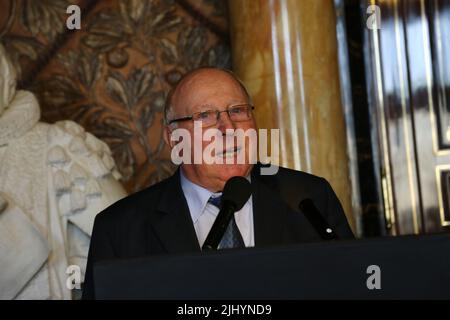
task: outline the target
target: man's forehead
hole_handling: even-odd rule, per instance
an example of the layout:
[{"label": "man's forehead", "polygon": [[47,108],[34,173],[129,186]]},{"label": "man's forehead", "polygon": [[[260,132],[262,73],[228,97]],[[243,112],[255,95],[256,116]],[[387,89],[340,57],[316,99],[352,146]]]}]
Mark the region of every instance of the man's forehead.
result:
[{"label": "man's forehead", "polygon": [[183,108],[182,106],[196,109],[209,106],[214,106],[218,104],[222,104],[229,105],[235,103],[246,103],[246,96],[238,82],[229,75],[225,77],[216,78],[206,77],[207,73],[201,77],[199,77],[188,79],[184,83],[180,83],[176,89],[172,98],[173,104],[177,109]]},{"label": "man's forehead", "polygon": [[201,92],[209,93],[211,91],[235,91],[236,89],[240,89],[240,84],[233,76],[229,74],[224,71],[218,70],[209,70],[199,71],[193,74],[188,76],[180,82],[174,92],[184,95],[188,95],[192,93],[196,93]]}]

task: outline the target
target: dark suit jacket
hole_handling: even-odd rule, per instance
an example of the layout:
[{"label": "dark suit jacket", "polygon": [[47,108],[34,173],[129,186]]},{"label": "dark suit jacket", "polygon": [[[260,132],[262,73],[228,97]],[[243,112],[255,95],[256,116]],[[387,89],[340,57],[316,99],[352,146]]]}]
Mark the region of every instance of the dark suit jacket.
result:
[{"label": "dark suit jacket", "polygon": [[[93,264],[101,260],[122,259],[161,254],[171,254],[200,251],[200,249],[187,204],[180,183],[179,170],[174,175],[161,182],[121,200],[112,205],[96,216],[90,246],[83,293],[83,299],[95,298],[93,279]],[[263,247],[317,241],[322,240],[305,217],[298,209],[299,202],[306,198],[311,198],[319,210],[341,239],[354,238],[340,203],[328,182],[324,179],[313,175],[280,167],[276,175],[260,175],[260,164],[253,168],[251,175],[253,204],[255,247]]]}]

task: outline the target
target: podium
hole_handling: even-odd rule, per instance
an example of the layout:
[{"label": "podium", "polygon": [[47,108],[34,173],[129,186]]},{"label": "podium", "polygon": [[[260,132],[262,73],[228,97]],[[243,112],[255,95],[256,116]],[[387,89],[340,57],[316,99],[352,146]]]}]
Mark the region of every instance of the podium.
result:
[{"label": "podium", "polygon": [[[94,265],[94,279],[96,299],[145,299],[222,300],[259,299],[263,300],[296,299],[450,299],[450,234],[392,237],[362,240],[326,242],[267,248],[251,248],[178,255],[163,255],[129,260],[103,261]],[[372,287],[379,284],[379,289]]]}]

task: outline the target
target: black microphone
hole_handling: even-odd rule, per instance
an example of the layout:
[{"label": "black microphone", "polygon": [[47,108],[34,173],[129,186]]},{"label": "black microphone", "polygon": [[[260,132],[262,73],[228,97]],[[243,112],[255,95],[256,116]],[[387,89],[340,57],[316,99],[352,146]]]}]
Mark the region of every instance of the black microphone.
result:
[{"label": "black microphone", "polygon": [[324,218],[316,207],[311,199],[308,198],[301,201],[299,205],[299,208],[304,214],[313,227],[323,240],[332,240],[339,239],[337,235],[328,223]]},{"label": "black microphone", "polygon": [[222,195],[221,207],[216,219],[202,247],[202,250],[217,250],[219,244],[227,228],[234,213],[242,208],[249,198],[251,194],[251,186],[248,180],[240,176],[231,177],[226,183]]}]

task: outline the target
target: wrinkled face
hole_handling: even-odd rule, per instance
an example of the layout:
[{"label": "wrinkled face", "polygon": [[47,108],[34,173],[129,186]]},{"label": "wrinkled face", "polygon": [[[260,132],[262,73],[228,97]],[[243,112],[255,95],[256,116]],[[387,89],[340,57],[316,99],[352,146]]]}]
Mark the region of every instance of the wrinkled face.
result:
[{"label": "wrinkled face", "polygon": [[0,43],[0,115],[6,107],[10,104],[15,94],[16,80],[16,73],[14,68],[11,62],[7,56],[6,52],[3,46]]},{"label": "wrinkled face", "polygon": [[[203,161],[199,164],[194,163],[194,144],[201,145],[202,153],[213,140],[204,141],[203,137],[194,134],[194,121],[178,121],[175,127],[168,126],[168,135],[175,130],[181,128],[188,130],[191,137],[191,164],[182,163],[183,172],[190,180],[214,192],[222,190],[226,181],[233,176],[245,176],[250,172],[252,165],[249,160],[250,154],[255,146],[249,144],[249,139],[239,140],[225,131],[229,129],[241,129],[245,131],[249,129],[256,129],[254,118],[250,110],[250,119],[243,121],[232,121],[227,112],[220,113],[217,123],[202,129],[203,133],[208,129],[217,129],[215,139],[222,139],[223,149],[218,152],[212,152],[213,157],[222,157],[224,164],[216,163],[208,164]],[[172,106],[171,119],[189,116],[195,113],[213,110],[222,111],[234,106],[249,103],[247,96],[237,81],[230,75],[224,71],[213,69],[205,69],[198,72],[186,79],[179,85],[172,98]],[[227,143],[234,143],[235,148],[227,148]],[[244,163],[238,163],[238,158],[245,159]],[[231,157],[233,161],[227,161],[227,157]]]}]

